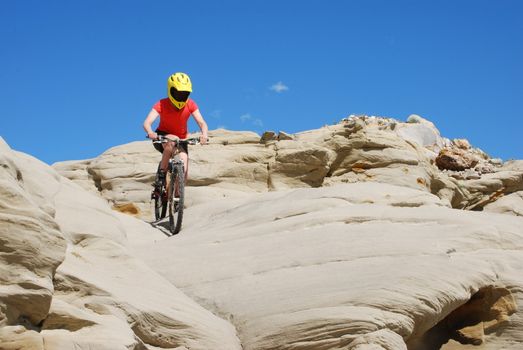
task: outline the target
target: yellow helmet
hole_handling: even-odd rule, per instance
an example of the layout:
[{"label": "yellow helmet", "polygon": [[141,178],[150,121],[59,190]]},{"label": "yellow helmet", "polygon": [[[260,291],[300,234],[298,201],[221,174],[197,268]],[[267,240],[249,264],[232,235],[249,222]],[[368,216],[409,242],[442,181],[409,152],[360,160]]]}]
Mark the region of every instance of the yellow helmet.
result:
[{"label": "yellow helmet", "polygon": [[185,105],[189,96],[192,91],[192,84],[190,79],[188,75],[184,73],[178,72],[168,77],[168,96],[172,103],[179,109],[183,108]]}]

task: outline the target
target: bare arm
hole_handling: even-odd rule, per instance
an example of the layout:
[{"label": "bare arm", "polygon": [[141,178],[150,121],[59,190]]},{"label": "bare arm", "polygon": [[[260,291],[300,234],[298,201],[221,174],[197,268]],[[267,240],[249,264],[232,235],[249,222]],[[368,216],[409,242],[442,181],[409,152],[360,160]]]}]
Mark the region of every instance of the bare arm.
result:
[{"label": "bare arm", "polygon": [[153,139],[157,139],[157,135],[152,129],[152,125],[153,123],[159,115],[159,114],[156,110],[152,109],[151,110],[147,116],[143,124],[143,127],[147,134],[149,138]]},{"label": "bare arm", "polygon": [[192,114],[193,117],[197,123],[202,133],[201,138],[200,136],[200,141],[203,145],[207,143],[208,133],[208,127],[199,110],[200,109],[196,109]]}]

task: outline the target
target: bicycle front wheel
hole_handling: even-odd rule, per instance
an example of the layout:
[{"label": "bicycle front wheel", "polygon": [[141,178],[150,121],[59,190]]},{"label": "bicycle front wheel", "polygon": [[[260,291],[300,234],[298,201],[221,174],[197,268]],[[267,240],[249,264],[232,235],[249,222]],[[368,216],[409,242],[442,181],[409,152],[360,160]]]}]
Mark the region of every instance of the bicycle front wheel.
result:
[{"label": "bicycle front wheel", "polygon": [[154,188],[152,192],[152,196],[151,196],[154,201],[154,206],[155,222],[165,218],[167,210],[168,198],[167,191],[167,187],[165,183],[165,178],[162,179],[160,176],[160,172],[161,168],[159,163],[155,177],[154,184],[153,183]]},{"label": "bicycle front wheel", "polygon": [[184,184],[185,180],[183,164],[175,164],[173,171],[171,175],[171,180],[169,185],[170,189],[169,191],[170,195],[169,202],[169,224],[170,232],[174,235],[180,231],[182,224],[184,205]]},{"label": "bicycle front wheel", "polygon": [[157,221],[162,219],[166,216],[167,206],[167,195],[166,191],[163,187],[160,192],[155,194],[154,198],[155,220]]}]

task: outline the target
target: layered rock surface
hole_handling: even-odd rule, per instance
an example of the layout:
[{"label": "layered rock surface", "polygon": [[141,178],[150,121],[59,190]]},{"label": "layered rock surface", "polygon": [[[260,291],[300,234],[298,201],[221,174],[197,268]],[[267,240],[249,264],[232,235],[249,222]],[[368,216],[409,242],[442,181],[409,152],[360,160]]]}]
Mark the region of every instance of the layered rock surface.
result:
[{"label": "layered rock surface", "polygon": [[[0,142],[0,280],[0,349],[350,349],[354,350],[393,349],[466,349],[479,344],[481,349],[520,349],[523,345],[523,277],[523,222],[521,206],[523,189],[523,163],[495,161],[463,140],[447,140],[430,121],[412,115],[406,124],[390,118],[352,116],[337,124],[293,135],[268,133],[261,137],[251,132],[212,131],[210,145],[190,148],[190,177],[182,233],[170,238],[162,223],[156,228],[121,211],[149,220],[150,190],[160,156],[148,142],[137,142],[112,148],[95,159],[57,163],[52,168],[27,155],[12,150]],[[436,159],[449,151],[474,160],[466,170],[439,169]]]},{"label": "layered rock surface", "polygon": [[[479,210],[503,196],[523,190],[523,171],[522,167],[505,165],[498,159],[492,159],[482,151],[473,147],[464,139],[450,140],[443,137],[432,123],[413,114],[405,124],[391,118],[360,116],[351,116],[336,124],[290,136],[284,133],[266,133],[262,138],[251,132],[234,132],[221,129],[210,132],[210,144],[206,146],[196,146],[190,148],[189,186],[195,188],[204,186],[211,189],[207,194],[214,198],[224,196],[234,196],[242,193],[275,191],[299,187],[318,187],[357,182],[382,182],[420,190],[437,195],[450,207]],[[130,211],[147,220],[150,216],[150,190],[160,157],[147,140],[114,147],[93,160],[57,163],[53,166],[59,173],[77,182],[84,188],[98,193],[116,207],[136,206]],[[440,169],[444,163],[443,158],[447,160],[449,167]],[[457,168],[451,165],[460,164]]]},{"label": "layered rock surface", "polygon": [[109,349],[148,349],[167,348],[186,349],[241,349],[234,327],[203,308],[129,252],[129,247],[144,240],[162,239],[163,235],[143,222],[110,209],[105,200],[84,190],[69,180],[57,174],[52,168],[29,156],[12,150],[0,139],[0,180],[2,184],[0,200],[0,278],[2,282],[0,289],[0,349]]},{"label": "layered rock surface", "polygon": [[[384,184],[357,183],[336,185],[331,187],[288,190],[195,205],[187,211],[187,220],[181,235],[160,244],[147,244],[137,249],[137,253],[154,268],[199,302],[236,325],[244,349],[407,349],[439,349],[444,343],[482,342],[485,349],[518,349],[523,343],[523,319],[517,309],[522,302],[523,234],[521,217],[454,210],[448,208],[435,196],[422,191]],[[478,328],[477,333],[470,335],[469,326]],[[441,322],[449,326],[442,329]]]}]

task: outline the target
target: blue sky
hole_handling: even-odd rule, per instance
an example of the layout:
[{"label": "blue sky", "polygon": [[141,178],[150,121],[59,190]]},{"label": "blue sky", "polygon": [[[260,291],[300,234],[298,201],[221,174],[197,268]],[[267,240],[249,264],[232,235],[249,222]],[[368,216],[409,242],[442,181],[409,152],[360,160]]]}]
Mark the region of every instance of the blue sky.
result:
[{"label": "blue sky", "polygon": [[[0,1],[0,96],[2,120],[0,134],[13,148],[29,153],[47,162],[95,157],[111,146],[145,138],[141,123],[154,103],[165,96],[167,76],[176,71],[184,71],[191,76],[194,89],[193,96],[211,129],[222,127],[238,130],[298,132],[334,123],[351,114],[363,114],[393,117],[403,121],[411,114],[418,114],[434,122],[444,136],[451,138],[465,138],[494,157],[523,159],[522,133],[523,83],[523,0],[450,0],[272,1],[52,1],[20,1]],[[189,129],[198,130],[193,121]]]}]

